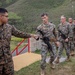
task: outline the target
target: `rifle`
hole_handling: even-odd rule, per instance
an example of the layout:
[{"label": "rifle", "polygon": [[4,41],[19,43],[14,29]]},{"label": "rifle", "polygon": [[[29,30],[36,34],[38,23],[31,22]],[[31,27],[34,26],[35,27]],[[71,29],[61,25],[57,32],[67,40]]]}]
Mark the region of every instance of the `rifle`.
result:
[{"label": "rifle", "polygon": [[57,30],[61,33],[61,37],[65,40],[67,37],[66,38],[65,34],[62,34],[64,33],[60,30]]},{"label": "rifle", "polygon": [[46,45],[47,43],[49,53],[51,51],[53,54],[54,56],[54,52],[52,51],[52,47],[49,41],[50,41],[48,37],[44,37],[44,33],[40,30],[37,31],[41,33],[43,37],[42,40],[43,40]]}]

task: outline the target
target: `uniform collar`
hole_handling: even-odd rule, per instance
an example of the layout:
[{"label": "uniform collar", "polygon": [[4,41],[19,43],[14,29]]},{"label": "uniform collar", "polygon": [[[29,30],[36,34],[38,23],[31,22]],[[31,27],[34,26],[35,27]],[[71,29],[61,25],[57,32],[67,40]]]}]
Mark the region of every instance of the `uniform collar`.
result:
[{"label": "uniform collar", "polygon": [[47,23],[49,24],[44,24],[43,22],[43,25],[50,25],[50,22]]},{"label": "uniform collar", "polygon": [[5,24],[1,24],[0,27],[3,27],[4,25]]}]

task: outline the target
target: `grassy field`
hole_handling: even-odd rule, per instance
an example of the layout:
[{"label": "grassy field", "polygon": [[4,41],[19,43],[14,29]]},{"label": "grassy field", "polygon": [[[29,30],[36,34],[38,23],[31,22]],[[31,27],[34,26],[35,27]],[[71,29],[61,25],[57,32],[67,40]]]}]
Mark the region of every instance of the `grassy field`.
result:
[{"label": "grassy field", "polygon": [[[61,63],[57,65],[56,64],[56,69],[52,69],[51,70],[50,65],[51,64],[47,63],[46,68],[46,75],[75,75],[75,56],[73,57],[71,57],[71,61],[67,62],[66,61]],[[38,61],[26,67],[19,70],[20,71],[15,71],[15,75],[40,75],[40,61]],[[35,53],[40,54],[40,51],[38,50],[36,50]],[[65,51],[64,50],[63,55],[65,55]],[[49,54],[48,55],[49,57]],[[26,60],[25,59],[25,61],[26,61]]]},{"label": "grassy field", "polygon": [[[47,64],[46,71],[47,75],[75,75],[75,57],[72,57],[70,62],[65,62],[61,63],[58,65],[56,65],[56,69],[51,69],[49,64]],[[16,72],[15,71],[15,75],[40,75],[40,61],[36,62],[32,64],[31,65],[21,69],[22,70],[20,70]]]},{"label": "grassy field", "polygon": [[75,1],[73,0],[73,6],[74,6],[73,10],[74,12],[72,12],[72,9],[71,0],[30,0],[32,1],[28,0],[18,0],[18,1],[6,8],[10,11],[8,12],[13,12],[17,14],[18,14],[18,17],[19,15],[22,19],[21,23],[15,25],[17,28],[24,31],[33,32],[37,29],[36,28],[41,22],[40,14],[44,12],[47,12],[49,14],[50,20],[51,21],[55,24],[58,25],[58,24],[60,20],[59,20],[61,15],[65,15],[67,18],[70,17],[75,17],[75,14],[72,13],[75,13],[75,5]]}]

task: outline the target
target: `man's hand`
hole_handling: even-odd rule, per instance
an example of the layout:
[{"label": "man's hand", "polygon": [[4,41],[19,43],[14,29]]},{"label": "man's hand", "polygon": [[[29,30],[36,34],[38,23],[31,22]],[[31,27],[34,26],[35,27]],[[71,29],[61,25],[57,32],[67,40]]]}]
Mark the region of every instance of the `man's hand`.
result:
[{"label": "man's hand", "polygon": [[60,42],[56,41],[58,42],[55,42],[56,46],[59,47],[60,46]]},{"label": "man's hand", "polygon": [[39,36],[34,34],[31,34],[31,38],[32,37],[35,39],[39,38]]},{"label": "man's hand", "polygon": [[66,41],[64,42],[68,42],[68,38],[64,40]]}]

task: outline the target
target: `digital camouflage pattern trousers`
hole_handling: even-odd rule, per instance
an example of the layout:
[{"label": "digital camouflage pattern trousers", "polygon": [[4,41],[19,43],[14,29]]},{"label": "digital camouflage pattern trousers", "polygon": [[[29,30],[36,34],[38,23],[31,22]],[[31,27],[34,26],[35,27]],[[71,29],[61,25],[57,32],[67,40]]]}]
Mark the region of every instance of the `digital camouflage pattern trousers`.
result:
[{"label": "digital camouflage pattern trousers", "polygon": [[60,58],[64,49],[65,49],[67,57],[69,57],[70,53],[70,48],[68,47],[70,47],[68,42],[66,42],[62,41],[61,43],[60,41],[60,46],[58,48],[57,57],[59,57]]},{"label": "digital camouflage pattern trousers", "polygon": [[14,75],[14,67],[13,62],[7,62],[9,63],[1,64],[0,65],[0,75]]},{"label": "digital camouflage pattern trousers", "polygon": [[[43,69],[44,70],[46,66],[46,60],[47,54],[49,51],[48,50],[48,46],[44,43],[42,43],[41,52],[41,59],[42,57],[41,62],[41,69]],[[54,60],[56,56],[56,47],[54,43],[50,44],[52,45],[52,49],[53,53],[51,51],[50,54],[50,62],[51,64]]]}]

